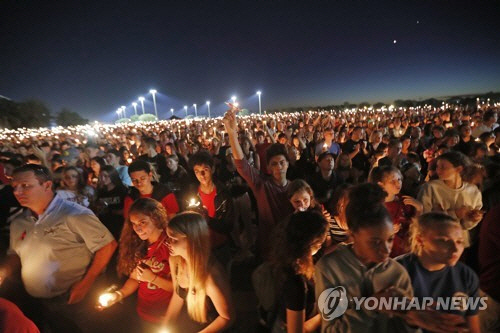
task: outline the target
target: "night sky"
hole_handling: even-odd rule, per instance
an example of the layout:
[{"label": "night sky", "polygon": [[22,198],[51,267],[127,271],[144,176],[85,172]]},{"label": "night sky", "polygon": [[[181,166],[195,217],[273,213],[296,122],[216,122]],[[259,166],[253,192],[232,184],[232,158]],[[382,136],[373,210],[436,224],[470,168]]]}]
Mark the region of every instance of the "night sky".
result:
[{"label": "night sky", "polygon": [[199,114],[206,114],[205,100],[210,100],[212,113],[222,113],[222,103],[235,94],[243,107],[258,111],[257,90],[262,90],[262,109],[292,106],[338,104],[345,102],[389,102],[401,98],[413,99],[500,90],[500,3],[496,1],[327,1],[174,1],[0,1],[0,94],[17,101],[32,98],[43,100],[55,113],[65,106],[91,120],[111,121],[116,119],[115,109],[126,104],[128,116],[132,111],[131,103],[141,95],[147,97],[146,112],[154,112],[149,89],[156,88],[160,119],[170,115],[170,107],[180,116],[184,114],[183,107],[197,103]]}]

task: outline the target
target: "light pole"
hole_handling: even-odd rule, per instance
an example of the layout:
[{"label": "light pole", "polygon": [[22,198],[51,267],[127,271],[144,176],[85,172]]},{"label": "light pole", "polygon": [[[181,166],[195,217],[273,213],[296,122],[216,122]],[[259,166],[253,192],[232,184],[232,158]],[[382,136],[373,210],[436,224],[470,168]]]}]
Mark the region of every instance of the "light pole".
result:
[{"label": "light pole", "polygon": [[236,101],[236,96],[233,95],[231,98],[233,104],[233,106]]},{"label": "light pole", "polygon": [[135,115],[137,116],[137,103],[135,102],[133,102],[132,105],[134,108]]},{"label": "light pole", "polygon": [[208,118],[210,118],[210,101],[208,101],[206,102],[208,109]]},{"label": "light pole", "polygon": [[121,111],[121,109],[117,109],[116,111],[118,118],[119,121],[121,119],[120,115]]},{"label": "light pole", "polygon": [[197,104],[193,104],[193,105],[195,112],[195,117],[197,117]]},{"label": "light pole", "polygon": [[261,114],[261,91],[257,91],[258,98],[259,104],[259,114]]},{"label": "light pole", "polygon": [[121,106],[121,109],[123,113],[123,117],[126,118],[126,107],[125,106]]},{"label": "light pole", "polygon": [[188,112],[187,113],[188,108],[187,105],[185,105],[184,108],[186,115],[187,118]]},{"label": "light pole", "polygon": [[155,94],[158,92],[154,89],[150,89],[152,90],[148,91],[152,94],[154,106],[155,114],[157,120],[158,120],[158,116],[156,103]]},{"label": "light pole", "polygon": [[174,109],[172,107],[170,110],[172,114],[172,117],[174,113]]},{"label": "light pole", "polygon": [[141,103],[143,114],[145,114],[144,103],[145,98],[141,96],[138,98]]}]

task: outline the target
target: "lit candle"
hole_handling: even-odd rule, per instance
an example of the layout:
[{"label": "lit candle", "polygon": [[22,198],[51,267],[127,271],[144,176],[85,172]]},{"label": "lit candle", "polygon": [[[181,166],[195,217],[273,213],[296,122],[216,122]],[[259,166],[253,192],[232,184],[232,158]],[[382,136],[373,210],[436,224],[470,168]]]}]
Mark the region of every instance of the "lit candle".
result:
[{"label": "lit candle", "polygon": [[188,208],[189,207],[198,207],[200,204],[201,203],[194,198],[191,198],[189,202]]},{"label": "lit candle", "polygon": [[115,301],[117,297],[116,293],[104,293],[99,296],[99,301],[98,299],[99,304],[103,307],[107,307],[109,306],[111,302]]}]

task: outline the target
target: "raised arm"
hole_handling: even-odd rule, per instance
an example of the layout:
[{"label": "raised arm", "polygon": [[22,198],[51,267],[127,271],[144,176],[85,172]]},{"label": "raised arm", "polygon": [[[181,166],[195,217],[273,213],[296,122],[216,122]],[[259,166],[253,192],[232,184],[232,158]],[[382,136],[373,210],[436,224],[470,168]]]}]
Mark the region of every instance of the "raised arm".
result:
[{"label": "raised arm", "polygon": [[226,113],[223,119],[224,124],[227,132],[229,136],[229,140],[232,151],[233,157],[236,160],[243,160],[244,156],[243,152],[238,140],[236,115],[235,110],[231,109],[226,112]]}]

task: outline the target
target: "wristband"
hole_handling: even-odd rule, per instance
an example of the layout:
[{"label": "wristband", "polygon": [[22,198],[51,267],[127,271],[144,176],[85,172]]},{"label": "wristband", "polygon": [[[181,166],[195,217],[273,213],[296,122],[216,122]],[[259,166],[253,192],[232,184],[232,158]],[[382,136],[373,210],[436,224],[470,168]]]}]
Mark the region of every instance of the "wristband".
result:
[{"label": "wristband", "polygon": [[123,300],[124,296],[122,292],[118,290],[116,290],[115,293],[116,293],[118,297],[117,302],[121,302]]}]

